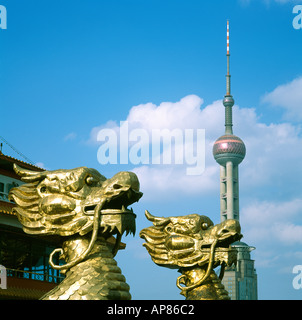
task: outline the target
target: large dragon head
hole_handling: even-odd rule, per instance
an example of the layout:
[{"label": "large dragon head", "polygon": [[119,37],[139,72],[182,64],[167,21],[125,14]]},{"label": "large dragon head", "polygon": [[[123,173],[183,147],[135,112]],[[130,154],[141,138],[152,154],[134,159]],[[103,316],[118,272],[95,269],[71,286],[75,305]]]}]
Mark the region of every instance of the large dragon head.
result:
[{"label": "large dragon head", "polygon": [[[155,217],[147,211],[145,213],[148,220],[153,222],[153,226],[141,230],[140,235],[146,242],[144,245],[148,251],[152,259],[157,265],[175,269],[183,269],[197,267],[203,267],[207,270],[206,275],[199,284],[207,278],[212,268],[222,265],[222,270],[227,265],[229,266],[236,262],[238,252],[229,245],[235,241],[241,239],[240,226],[238,220],[227,220],[219,224],[214,225],[210,218],[202,215],[192,214],[184,216],[172,217]],[[177,284],[179,288],[183,289],[180,285],[181,276]],[[186,289],[192,289],[192,287]]]},{"label": "large dragon head", "polygon": [[119,172],[110,179],[107,179],[96,170],[85,167],[81,167],[69,170],[61,170],[37,172],[24,169],[14,164],[14,170],[21,178],[26,183],[16,188],[11,189],[9,197],[18,205],[13,209],[22,225],[25,232],[29,234],[34,234],[68,236],[76,234],[84,235],[92,231],[94,240],[101,234],[104,239],[116,234],[119,241],[116,241],[118,246],[122,235],[125,231],[135,234],[135,215],[132,209],[126,208],[141,198],[142,194],[139,190],[139,182],[137,176],[131,172]]}]

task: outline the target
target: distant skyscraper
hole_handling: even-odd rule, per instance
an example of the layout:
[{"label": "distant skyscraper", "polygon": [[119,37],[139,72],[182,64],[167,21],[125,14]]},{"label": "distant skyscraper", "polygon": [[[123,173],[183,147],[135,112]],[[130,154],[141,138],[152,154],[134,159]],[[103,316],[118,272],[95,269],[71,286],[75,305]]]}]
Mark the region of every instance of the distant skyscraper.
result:
[{"label": "distant skyscraper", "polygon": [[[220,164],[220,211],[221,221],[228,219],[235,219],[239,221],[239,183],[238,166],[244,159],[246,152],[245,144],[241,139],[233,134],[232,112],[232,108],[234,104],[234,100],[231,94],[230,56],[229,43],[229,21],[227,21],[227,64],[226,87],[226,94],[223,100],[223,104],[225,108],[225,134],[216,140],[213,147],[213,153],[215,160]],[[232,246],[237,248],[238,252],[237,263],[237,267],[226,268],[224,275],[223,282],[230,295],[233,300],[253,300],[257,299],[257,276],[254,267],[254,260],[250,260],[250,253],[254,248],[241,241],[237,241]]]}]

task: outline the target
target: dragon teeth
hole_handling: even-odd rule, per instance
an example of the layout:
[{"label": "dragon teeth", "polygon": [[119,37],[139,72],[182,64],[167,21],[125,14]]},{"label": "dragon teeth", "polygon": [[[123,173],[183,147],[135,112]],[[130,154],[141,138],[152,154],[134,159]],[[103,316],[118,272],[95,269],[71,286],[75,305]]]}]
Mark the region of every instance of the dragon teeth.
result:
[{"label": "dragon teeth", "polygon": [[108,230],[109,226],[105,226],[103,232],[104,233]]},{"label": "dragon teeth", "polygon": [[120,223],[115,226],[119,233],[122,234],[123,234],[123,230],[124,231],[122,227],[122,224]]}]

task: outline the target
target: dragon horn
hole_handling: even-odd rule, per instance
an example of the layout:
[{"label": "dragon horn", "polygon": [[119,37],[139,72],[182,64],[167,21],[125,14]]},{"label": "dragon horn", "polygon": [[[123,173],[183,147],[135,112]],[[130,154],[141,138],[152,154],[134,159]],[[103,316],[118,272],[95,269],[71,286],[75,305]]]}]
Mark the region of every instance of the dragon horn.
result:
[{"label": "dragon horn", "polygon": [[45,170],[44,172],[34,171],[22,168],[16,164],[14,162],[13,167],[14,171],[22,178],[22,181],[29,182],[33,182],[39,180],[40,180],[46,176],[47,172]]},{"label": "dragon horn", "polygon": [[170,218],[158,217],[156,217],[152,215],[146,210],[145,209],[145,214],[148,220],[152,222],[156,226],[161,226],[167,224],[170,220]]}]

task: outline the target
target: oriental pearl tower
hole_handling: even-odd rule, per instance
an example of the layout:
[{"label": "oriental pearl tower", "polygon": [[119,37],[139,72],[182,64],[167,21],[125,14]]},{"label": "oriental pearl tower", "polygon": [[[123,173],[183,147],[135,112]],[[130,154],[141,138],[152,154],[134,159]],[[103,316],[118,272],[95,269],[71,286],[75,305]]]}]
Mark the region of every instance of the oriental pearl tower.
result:
[{"label": "oriental pearl tower", "polygon": [[233,134],[232,123],[232,108],[234,104],[234,100],[231,94],[231,87],[230,62],[229,39],[229,20],[227,23],[227,64],[226,87],[226,94],[223,100],[223,104],[225,108],[225,134],[216,140],[213,147],[213,153],[215,160],[219,163],[220,167],[220,209],[221,221],[228,219],[234,219],[239,220],[239,189],[238,170],[238,166],[244,159],[246,152],[245,144],[240,138]]},{"label": "oriental pearl tower", "polygon": [[[225,133],[215,141],[213,148],[213,156],[220,166],[220,213],[221,221],[229,219],[235,219],[239,221],[239,186],[238,167],[245,157],[246,153],[246,148],[244,143],[240,138],[233,134],[232,112],[232,108],[234,104],[234,100],[231,94],[230,56],[229,45],[229,21],[227,21],[227,64],[226,87],[226,94],[223,100],[223,104],[225,108]],[[226,267],[222,281],[232,300],[257,300],[258,296],[257,291],[257,277],[256,270],[254,266],[254,260],[251,259],[250,252],[256,248],[251,246],[241,241],[236,241],[231,246],[237,249],[237,262],[236,266]]]}]

